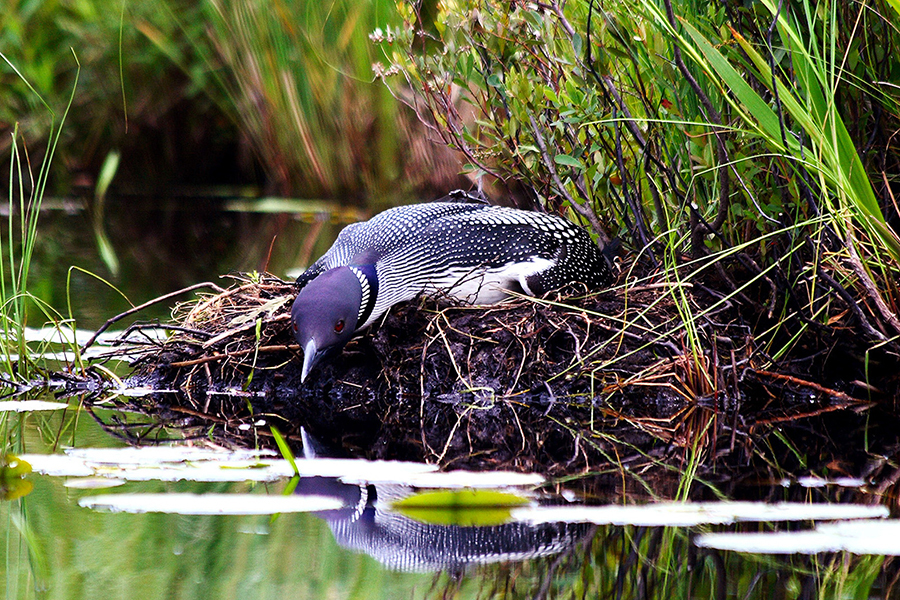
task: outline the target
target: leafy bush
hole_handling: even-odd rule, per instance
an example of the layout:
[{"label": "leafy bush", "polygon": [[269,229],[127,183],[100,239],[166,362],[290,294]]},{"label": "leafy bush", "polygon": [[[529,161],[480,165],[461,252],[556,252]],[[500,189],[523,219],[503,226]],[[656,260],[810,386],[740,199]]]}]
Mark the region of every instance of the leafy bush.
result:
[{"label": "leafy bush", "polygon": [[542,205],[583,218],[604,243],[608,235],[621,236],[652,265],[712,256],[720,277],[739,300],[759,292],[758,306],[770,316],[797,317],[800,327],[837,322],[851,313],[872,339],[897,342],[900,268],[900,217],[887,174],[900,167],[892,132],[898,129],[897,85],[900,81],[900,61],[886,50],[898,46],[897,13],[884,5],[877,10],[840,3],[773,2],[711,4],[685,0],[598,3],[584,0],[538,4],[461,0],[423,5],[399,4],[405,25],[391,31],[384,50],[392,67],[418,92],[415,107],[446,144],[463,151],[472,169],[526,182]]}]

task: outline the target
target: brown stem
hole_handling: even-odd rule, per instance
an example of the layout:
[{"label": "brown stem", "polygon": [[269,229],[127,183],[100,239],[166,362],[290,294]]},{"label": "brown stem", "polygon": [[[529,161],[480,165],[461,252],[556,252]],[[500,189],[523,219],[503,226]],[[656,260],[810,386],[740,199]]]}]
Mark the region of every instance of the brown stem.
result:
[{"label": "brown stem", "polygon": [[204,288],[210,288],[219,293],[224,293],[226,290],[211,282],[203,282],[163,295],[138,306],[128,310],[106,321],[91,337],[81,348],[81,354],[96,341],[97,337],[107,329],[111,325],[128,316],[139,312],[149,307],[185,293]]},{"label": "brown stem", "polygon": [[547,169],[549,170],[554,183],[559,191],[566,199],[574,210],[587,219],[593,229],[600,237],[602,241],[608,242],[609,238],[605,233],[596,214],[587,205],[576,202],[567,191],[561,180],[550,155],[547,148],[546,143],[534,118],[530,113],[529,118],[533,133],[544,163]]},{"label": "brown stem", "polygon": [[[724,131],[720,114],[715,108],[710,100],[685,64],[679,46],[674,42],[674,59],[677,66],[705,108],[709,120],[717,126],[712,128],[717,142],[717,158],[718,164],[717,169],[720,178],[719,199],[719,204],[716,218],[708,227],[716,231],[723,225],[726,218],[729,205],[730,184],[728,163],[729,159],[723,136]],[[670,0],[665,0],[666,11],[669,22],[673,29],[677,27],[676,21]]]}]

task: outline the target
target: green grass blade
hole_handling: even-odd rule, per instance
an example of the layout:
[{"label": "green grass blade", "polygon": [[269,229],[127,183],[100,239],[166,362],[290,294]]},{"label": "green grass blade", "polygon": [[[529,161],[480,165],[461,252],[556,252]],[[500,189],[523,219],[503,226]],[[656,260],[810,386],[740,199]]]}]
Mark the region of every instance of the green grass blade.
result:
[{"label": "green grass blade", "polygon": [[780,126],[778,117],[768,104],[757,94],[731,64],[726,57],[714,47],[709,42],[699,31],[686,21],[682,21],[683,26],[699,49],[713,71],[721,78],[723,82],[734,94],[738,101],[742,103],[754,118],[767,138],[780,139]]},{"label": "green grass blade", "polygon": [[280,431],[275,426],[271,426],[270,429],[277,446],[284,459],[288,461],[294,471],[295,476],[299,476],[299,470],[297,466],[295,458],[289,446]]}]

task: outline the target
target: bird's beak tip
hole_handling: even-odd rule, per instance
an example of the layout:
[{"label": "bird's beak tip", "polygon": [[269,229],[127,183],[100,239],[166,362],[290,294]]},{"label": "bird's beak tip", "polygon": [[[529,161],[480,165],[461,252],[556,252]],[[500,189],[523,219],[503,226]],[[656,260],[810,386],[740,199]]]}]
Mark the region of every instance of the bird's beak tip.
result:
[{"label": "bird's beak tip", "polygon": [[304,382],[315,363],[317,358],[317,349],[314,339],[310,339],[304,348],[304,352],[303,363],[301,373],[301,384]]}]

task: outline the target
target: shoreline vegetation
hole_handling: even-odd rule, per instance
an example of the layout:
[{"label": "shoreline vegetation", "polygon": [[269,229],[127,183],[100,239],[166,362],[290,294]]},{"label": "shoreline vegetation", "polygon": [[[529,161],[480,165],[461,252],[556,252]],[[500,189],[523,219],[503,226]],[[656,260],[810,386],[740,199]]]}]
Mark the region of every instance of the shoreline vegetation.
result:
[{"label": "shoreline vegetation", "polygon": [[[776,5],[698,7],[668,2],[625,5],[461,3],[398,5],[403,23],[371,33],[387,61],[374,69],[440,141],[464,155],[473,178],[518,183],[517,200],[568,215],[588,227],[601,243],[622,240],[618,287],[575,302],[524,299],[500,309],[400,309],[303,388],[292,374],[297,351],[283,335],[289,286],[275,293],[257,280],[195,303],[167,344],[145,356],[138,379],[189,392],[176,403],[161,397],[152,401],[227,438],[238,430],[256,436],[259,412],[289,417],[296,438],[299,425],[351,453],[383,458],[412,455],[450,465],[519,467],[565,475],[597,469],[613,472],[624,455],[657,467],[708,475],[730,465],[779,464],[773,479],[796,468],[823,469],[809,457],[855,452],[855,443],[891,456],[897,440],[892,427],[875,427],[867,417],[877,413],[879,424],[894,423],[900,341],[896,186],[896,95],[887,82],[896,75],[879,45],[895,46],[897,33],[885,16],[893,11],[857,13],[839,5]],[[828,428],[836,413],[843,416],[845,448],[823,435],[819,445],[806,438],[806,428]],[[240,390],[248,401],[216,403],[225,389]],[[792,460],[771,449],[789,447]],[[866,28],[849,26],[865,16]]]},{"label": "shoreline vegetation", "polygon": [[[589,229],[600,244],[620,244],[617,287],[571,300],[522,299],[494,310],[412,305],[397,310],[305,389],[293,383],[296,350],[284,338],[289,284],[258,274],[215,296],[202,296],[178,314],[168,342],[145,348],[138,378],[184,392],[179,405],[155,396],[143,409],[164,407],[228,440],[235,431],[248,431],[244,418],[259,416],[254,402],[282,386],[302,400],[263,410],[309,410],[295,425],[329,412],[337,446],[382,457],[409,451],[444,464],[514,465],[527,447],[519,466],[563,474],[621,460],[623,448],[663,469],[715,471],[719,456],[777,462],[772,446],[788,448],[796,466],[815,468],[780,424],[849,415],[847,435],[893,452],[897,436],[867,420],[872,410],[894,423],[900,346],[900,217],[897,194],[900,69],[896,56],[900,7],[889,0],[859,7],[836,2],[703,5],[689,1],[618,3],[397,2],[395,14],[370,4],[344,3],[290,14],[260,10],[250,1],[191,3],[191,16],[152,18],[135,7],[136,32],[106,14],[98,28],[118,31],[128,49],[138,38],[166,60],[166,67],[120,54],[119,84],[125,111],[138,86],[122,74],[179,72],[184,102],[203,97],[194,108],[225,120],[232,143],[210,146],[270,191],[356,200],[382,195],[381,201],[447,184],[448,148],[464,158],[466,176],[496,197],[566,215]],[[107,255],[115,251],[104,241],[103,211],[113,209],[116,177],[124,190],[139,180],[133,153],[95,152],[94,210],[98,244]],[[9,190],[12,205],[39,209],[44,184],[26,190],[21,154],[14,154]],[[29,374],[27,348],[6,344],[10,380]],[[11,227],[5,253],[39,235],[30,220]],[[76,361],[71,370],[78,376],[106,378],[107,367]],[[547,456],[546,432],[573,456]],[[6,323],[24,326],[22,311],[7,302]],[[397,188],[402,164],[422,175]],[[527,428],[516,411],[533,396]],[[220,399],[233,390],[229,403],[210,411],[210,395]],[[75,326],[45,307],[44,314],[62,327]],[[147,114],[136,108],[131,127],[139,128]],[[80,97],[76,89],[72,116],[79,119]],[[341,43],[318,50],[325,38]],[[16,302],[34,297],[22,288]],[[110,67],[106,55],[90,59]],[[406,436],[390,424],[406,424]],[[210,129],[194,139],[219,135]]]},{"label": "shoreline vegetation", "polygon": [[677,265],[704,260],[711,265],[709,280],[757,322],[755,333],[773,359],[789,355],[805,334],[815,336],[833,327],[853,327],[872,342],[897,352],[900,339],[898,284],[900,280],[900,218],[896,198],[897,147],[891,134],[899,124],[897,94],[890,82],[897,64],[882,54],[897,43],[896,6],[873,12],[830,2],[820,4],[760,2],[748,8],[727,3],[712,7],[667,1],[621,4],[584,2],[550,3],[535,11],[517,3],[510,12],[501,2],[450,3],[431,25],[412,9],[404,13],[406,28],[385,34],[393,49],[390,70],[403,74],[402,85],[418,91],[414,108],[444,142],[462,152],[474,169],[526,184],[543,208],[564,212],[587,225],[602,242],[618,236],[641,258],[634,263],[677,283]]},{"label": "shoreline vegetation", "polygon": [[[357,2],[319,3],[241,0],[171,0],[149,3],[61,2],[16,2],[0,16],[0,157],[10,206],[2,243],[2,373],[9,399],[43,388],[79,406],[71,415],[35,426],[49,448],[78,444],[74,423],[87,412],[109,433],[133,445],[171,442],[275,448],[279,429],[298,455],[303,426],[328,450],[372,458],[420,458],[447,468],[532,470],[551,477],[546,490],[588,502],[726,499],[881,504],[897,512],[900,453],[900,200],[900,3],[896,0],[862,2],[643,0]],[[64,344],[72,363],[55,373],[42,352],[60,345],[30,342],[25,328],[48,321],[77,341],[71,268],[65,307],[53,305],[30,269],[42,239],[38,220],[44,195],[85,197],[106,271],[90,274],[121,294],[108,218],[138,195],[169,200],[212,184],[251,189],[251,195],[343,203],[346,213],[373,212],[414,196],[418,202],[468,184],[501,201],[563,214],[589,229],[600,245],[619,246],[615,285],[607,290],[571,290],[485,308],[421,299],[398,307],[300,386],[298,351],[287,329],[292,283],[264,273],[239,274],[176,305],[164,338],[153,337],[138,308],[174,304],[177,293],[163,295],[107,322],[126,329],[120,340]],[[480,568],[487,588],[524,591],[533,582],[536,598],[583,588],[642,596],[738,587],[746,597],[769,597],[773,588],[795,596],[893,594],[899,572],[892,557],[826,551],[810,557],[711,552],[694,544],[697,528],[602,526],[577,547],[543,562]],[[30,526],[70,545],[52,519],[40,519],[39,494],[8,504],[10,529],[24,581],[52,573]],[[0,479],[22,480],[12,460],[38,416],[0,412]],[[115,564],[145,555],[151,533],[119,520],[112,563],[102,551],[75,553]],[[463,592],[470,573],[440,575],[426,596]],[[197,552],[204,578],[220,536],[204,536]],[[261,539],[241,529],[223,564],[234,566],[234,548]],[[316,568],[347,559],[315,553]],[[80,524],[86,513],[48,512]],[[180,551],[173,582],[186,580]],[[124,373],[113,359],[137,360]],[[301,255],[314,258],[312,235]],[[748,523],[747,532],[774,526]]]},{"label": "shoreline vegetation", "polygon": [[[774,481],[825,468],[815,457],[853,456],[865,437],[871,454],[890,453],[899,423],[896,414],[863,381],[848,382],[860,365],[854,357],[867,348],[848,330],[828,339],[833,357],[814,352],[791,369],[770,370],[771,359],[760,348],[736,305],[700,283],[703,274],[682,268],[683,280],[676,286],[654,278],[593,293],[575,290],[540,298],[523,297],[494,307],[451,305],[428,298],[395,308],[377,327],[351,342],[340,356],[317,369],[305,384],[300,384],[300,351],[287,326],[294,285],[270,276],[241,276],[233,286],[180,306],[172,334],[165,340],[134,343],[134,329],[105,354],[136,361],[128,386],[159,391],[147,397],[119,400],[128,409],[162,420],[147,428],[107,426],[130,443],[149,442],[175,424],[187,438],[210,439],[226,445],[272,445],[268,428],[274,425],[289,439],[300,442],[302,427],[330,450],[376,459],[423,459],[447,467],[533,470],[559,478],[584,479],[588,488],[623,485],[622,493],[647,493],[645,478],[661,478],[671,469],[689,469],[699,481],[720,481],[749,469]],[[880,379],[897,385],[897,374],[874,352],[869,361]],[[678,304],[684,296],[697,316],[695,332],[689,329]],[[843,368],[824,378],[809,378],[830,361],[843,361]],[[691,351],[691,335],[703,354],[699,367]],[[818,424],[823,428],[821,437],[808,435]]]}]

